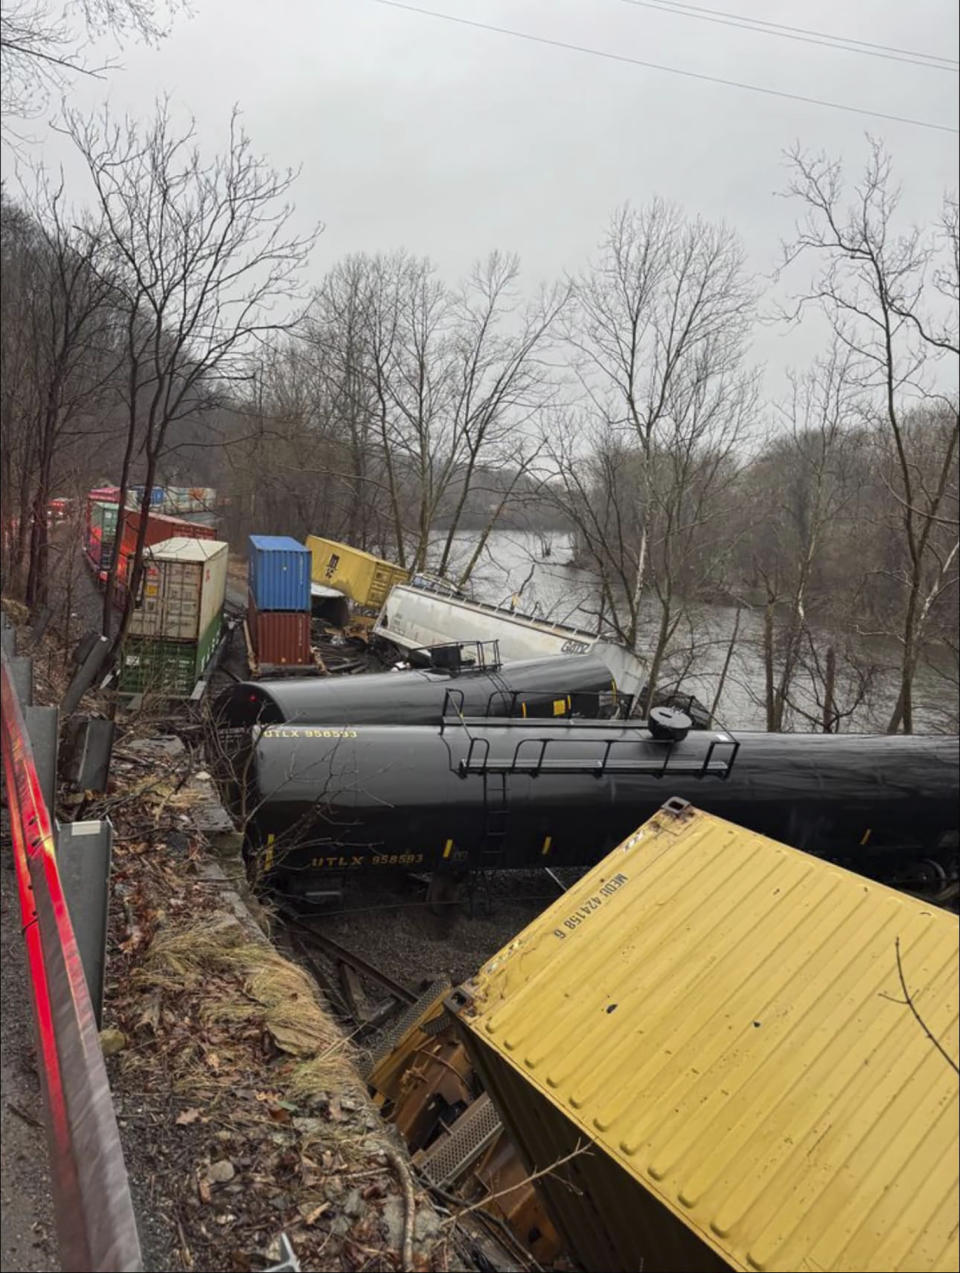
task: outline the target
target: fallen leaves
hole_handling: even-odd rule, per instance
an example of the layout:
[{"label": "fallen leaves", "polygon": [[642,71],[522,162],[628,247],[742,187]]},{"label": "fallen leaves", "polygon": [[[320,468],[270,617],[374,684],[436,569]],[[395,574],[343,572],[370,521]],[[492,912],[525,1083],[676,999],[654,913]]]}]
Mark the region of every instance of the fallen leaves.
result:
[{"label": "fallen leaves", "polygon": [[[148,759],[118,776],[112,919],[107,1015],[121,1037],[134,1040],[110,1075],[119,1114],[128,1116],[123,1146],[132,1175],[148,1179],[159,1210],[176,1216],[170,1268],[256,1270],[271,1262],[262,1255],[283,1231],[291,1238],[303,1267],[343,1271],[360,1267],[397,1268],[398,1255],[386,1244],[383,1212],[393,1178],[360,1180],[377,1161],[347,1049],[298,969],[279,963],[269,947],[254,957],[247,937],[230,938],[232,917],[219,910],[194,843],[185,855],[170,791],[145,790],[134,801],[124,798],[134,786],[153,782]],[[141,1111],[146,1090],[156,1102],[157,1114],[146,1120]]]},{"label": "fallen leaves", "polygon": [[134,926],[129,930],[127,938],[119,943],[119,949],[128,955],[139,948],[145,941],[145,932],[138,926]]},{"label": "fallen leaves", "polygon": [[309,1203],[302,1203],[299,1207],[300,1214],[304,1224],[308,1226],[313,1226],[319,1218],[330,1210],[331,1205],[329,1201],[324,1201],[316,1205]]}]

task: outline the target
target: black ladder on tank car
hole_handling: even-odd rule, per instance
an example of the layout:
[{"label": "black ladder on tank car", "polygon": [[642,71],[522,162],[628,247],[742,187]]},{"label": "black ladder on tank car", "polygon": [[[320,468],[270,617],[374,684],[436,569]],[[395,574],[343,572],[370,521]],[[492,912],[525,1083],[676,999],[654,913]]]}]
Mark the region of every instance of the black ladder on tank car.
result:
[{"label": "black ladder on tank car", "polygon": [[[606,720],[534,719],[500,719],[501,726],[515,732],[519,737],[509,759],[490,758],[490,739],[471,734],[471,727],[488,726],[493,718],[490,708],[500,694],[494,693],[487,702],[487,715],[466,717],[463,713],[464,694],[454,687],[445,691],[440,727],[441,734],[451,728],[461,729],[468,747],[455,766],[461,779],[473,775],[483,777],[484,809],[482,864],[491,867],[502,858],[509,810],[508,775],[520,773],[535,777],[544,774],[590,774],[598,779],[608,773],[648,773],[658,779],[682,775],[700,780],[710,777],[726,780],[731,772],[741,744],[727,731],[719,728],[701,756],[686,758],[676,752],[686,733],[676,737],[658,736],[649,722],[615,725]],[[584,732],[609,731],[614,727],[629,733],[627,738],[604,738],[602,754],[595,760],[558,756],[566,742],[581,742]],[[623,758],[622,748],[642,746],[640,752]],[[619,747],[622,755],[614,756]]]},{"label": "black ladder on tank car", "polygon": [[[483,869],[495,869],[503,858],[509,812],[507,774],[490,775],[483,773],[483,823],[482,846],[471,865]],[[494,690],[488,698],[485,715],[480,718],[468,718],[463,715],[464,690],[450,686],[445,692],[440,725],[441,735],[450,726],[462,727],[470,738],[468,721],[480,719],[487,721],[499,717],[496,707],[507,694],[512,695],[511,710],[515,707],[516,691]]]}]

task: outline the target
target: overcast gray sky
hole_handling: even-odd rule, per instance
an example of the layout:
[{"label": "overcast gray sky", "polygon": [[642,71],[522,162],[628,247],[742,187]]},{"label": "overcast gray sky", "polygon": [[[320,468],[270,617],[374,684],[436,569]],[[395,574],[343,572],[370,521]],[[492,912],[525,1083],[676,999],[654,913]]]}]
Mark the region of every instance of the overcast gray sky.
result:
[{"label": "overcast gray sky", "polygon": [[[128,47],[106,81],[77,80],[71,104],[90,109],[108,99],[113,109],[147,117],[156,96],[168,91],[177,107],[196,116],[204,146],[221,146],[230,107],[238,102],[256,147],[278,167],[302,166],[295,196],[303,223],[320,218],[326,227],[313,260],[316,277],[344,252],[404,247],[430,256],[451,276],[494,247],[519,252],[530,285],[577,267],[594,248],[610,210],[627,199],[640,205],[655,193],[740,229],[756,271],[769,271],[795,211],[774,193],[784,186],[783,149],[795,141],[842,156],[852,173],[863,164],[866,131],[887,142],[903,187],[903,219],[926,222],[936,215],[944,187],[957,187],[957,135],[784,99],[517,39],[364,0],[192,0],[193,16],[177,15],[171,36],[156,49]],[[952,72],[776,37],[620,0],[423,0],[423,8],[707,75],[956,128],[958,77]],[[957,58],[957,0],[700,0],[703,11],[737,14],[908,50]],[[774,368],[804,360],[814,338],[766,331],[757,350]],[[47,137],[41,148],[49,164],[68,156],[63,140]]]}]

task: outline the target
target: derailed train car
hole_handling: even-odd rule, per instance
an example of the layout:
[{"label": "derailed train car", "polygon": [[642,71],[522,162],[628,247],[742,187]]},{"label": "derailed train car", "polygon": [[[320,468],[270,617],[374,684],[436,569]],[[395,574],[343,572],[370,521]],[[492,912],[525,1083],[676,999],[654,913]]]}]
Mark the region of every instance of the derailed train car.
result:
[{"label": "derailed train car", "polygon": [[469,720],[464,724],[448,720],[440,726],[280,724],[261,731],[247,768],[248,850],[281,889],[308,894],[323,875],[381,867],[455,871],[593,864],[672,796],[684,797],[709,812],[887,882],[910,880],[919,870],[947,875],[956,870],[958,778],[956,737],[749,734],[697,731],[676,738],[656,737],[644,725],[615,722]]},{"label": "derailed train car", "polygon": [[[443,667],[445,646],[429,654],[442,665],[353,677],[305,677],[259,682],[243,682],[224,692],[215,708],[221,726],[231,728],[286,723],[352,724],[389,723],[410,725],[438,723],[446,710],[468,716],[517,717],[600,716],[613,714],[621,698],[608,666],[595,655],[564,656],[484,666],[479,658],[465,664],[459,657]],[[449,647],[451,657],[469,647]]]}]

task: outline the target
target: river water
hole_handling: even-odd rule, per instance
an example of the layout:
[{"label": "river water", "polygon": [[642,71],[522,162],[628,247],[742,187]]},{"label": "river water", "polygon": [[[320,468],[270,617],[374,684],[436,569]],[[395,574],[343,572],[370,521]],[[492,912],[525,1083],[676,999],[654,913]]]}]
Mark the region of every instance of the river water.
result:
[{"label": "river water", "polygon": [[[572,536],[557,532],[538,534],[502,530],[492,533],[470,581],[470,590],[479,600],[504,605],[517,598],[517,610],[597,632],[596,584],[588,573],[568,565],[573,555]],[[675,640],[678,650],[670,669],[686,691],[694,693],[708,706],[712,705],[736,621],[734,607],[700,604],[690,607]],[[717,720],[730,728],[765,729],[762,617],[757,611],[742,610],[736,643],[717,711]],[[896,649],[864,642],[857,650],[858,660],[869,661],[874,670],[868,694],[840,727],[846,732],[883,732],[895,701],[897,685]],[[920,733],[956,731],[957,688],[944,661],[943,671],[925,665],[918,672],[915,684],[915,730]],[[476,536],[468,533],[457,536],[453,564],[446,574],[452,578],[466,564],[476,545]],[[812,679],[799,676],[796,692],[798,704],[813,715],[818,715]],[[842,711],[854,703],[857,690],[839,662],[837,700]],[[646,620],[653,648],[657,619],[656,606],[651,605]],[[804,730],[814,727],[802,715],[794,715],[789,727]]]}]

